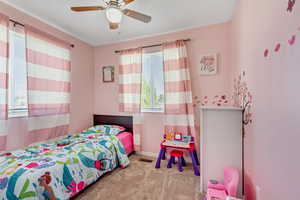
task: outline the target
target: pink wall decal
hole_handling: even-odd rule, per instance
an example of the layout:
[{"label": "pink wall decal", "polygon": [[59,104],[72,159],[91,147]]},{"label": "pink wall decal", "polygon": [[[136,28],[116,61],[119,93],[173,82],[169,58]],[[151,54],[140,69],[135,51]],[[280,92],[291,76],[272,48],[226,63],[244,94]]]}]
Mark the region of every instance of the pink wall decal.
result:
[{"label": "pink wall decal", "polygon": [[194,97],[194,102],[195,107],[198,106],[217,106],[221,107],[226,106],[231,106],[233,105],[233,101],[232,95],[222,94],[218,95],[214,95],[210,97],[206,96],[203,97],[202,100],[199,100],[197,96]]},{"label": "pink wall decal", "polygon": [[234,100],[234,106],[237,106],[242,108],[245,110],[244,113],[244,122],[250,123],[250,125],[253,121],[253,115],[251,109],[253,105],[253,96],[250,91],[248,87],[248,84],[245,77],[246,77],[246,72],[244,71],[235,79],[234,80],[234,92],[233,96]]},{"label": "pink wall decal", "polygon": [[296,0],[289,0],[288,3],[287,11],[290,12],[292,12],[296,2]]},{"label": "pink wall decal", "polygon": [[[294,45],[295,41],[296,43],[296,35],[292,35],[290,39],[289,38],[288,43],[290,46]],[[279,52],[281,48],[282,47],[280,43],[279,43],[275,46],[274,50],[275,52]],[[269,51],[267,48],[264,52],[264,57],[268,57],[269,55]]]},{"label": "pink wall decal", "polygon": [[267,48],[264,52],[264,57],[268,57],[269,53],[269,50]]},{"label": "pink wall decal", "polygon": [[281,45],[282,44],[278,43],[275,48],[274,51],[277,52],[280,50],[281,46]]},{"label": "pink wall decal", "polygon": [[294,44],[296,40],[296,35],[293,35],[291,39],[288,40],[288,42],[290,45],[294,45]]}]

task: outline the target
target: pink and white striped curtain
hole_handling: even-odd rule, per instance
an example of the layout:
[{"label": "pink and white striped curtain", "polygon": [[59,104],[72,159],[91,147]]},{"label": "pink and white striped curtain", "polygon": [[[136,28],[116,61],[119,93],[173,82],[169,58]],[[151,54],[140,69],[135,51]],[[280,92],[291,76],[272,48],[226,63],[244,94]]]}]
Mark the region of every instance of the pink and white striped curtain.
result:
[{"label": "pink and white striped curtain", "polygon": [[27,62],[28,64],[28,100],[29,116],[28,125],[30,138],[30,142],[34,142],[48,139],[67,134],[69,126],[70,98],[71,82],[70,76],[71,74],[70,49],[70,45],[36,29],[26,25]]},{"label": "pink and white striped curtain", "polygon": [[9,44],[8,37],[9,19],[8,17],[1,14],[0,15],[0,150],[5,150],[6,148],[6,143],[8,132],[8,125],[7,121],[8,117],[8,103],[7,101],[8,97],[7,92],[8,94],[8,58],[9,54],[8,47],[8,42]]},{"label": "pink and white striped curtain", "polygon": [[142,57],[142,51],[141,47],[136,49],[125,50],[120,53],[119,79],[119,108],[120,112],[124,112],[133,114],[133,125],[134,143],[135,151],[140,151],[141,149],[142,120],[140,112],[141,87]]},{"label": "pink and white striped curtain", "polygon": [[119,109],[121,112],[138,113],[140,112],[141,85],[142,60],[142,48],[135,49],[125,50],[120,53],[119,79],[119,102],[120,100]]},{"label": "pink and white striped curtain", "polygon": [[164,64],[165,86],[165,133],[174,132],[178,132],[187,133],[191,135],[191,136],[195,136],[194,113],[192,102],[192,95],[190,75],[186,46],[185,41],[176,41],[172,42],[163,44]]}]

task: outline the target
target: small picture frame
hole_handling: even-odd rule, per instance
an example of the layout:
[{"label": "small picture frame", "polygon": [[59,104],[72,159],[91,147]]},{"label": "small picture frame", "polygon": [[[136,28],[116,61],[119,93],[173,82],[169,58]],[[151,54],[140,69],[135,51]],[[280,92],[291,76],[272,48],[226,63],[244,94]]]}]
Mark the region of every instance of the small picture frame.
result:
[{"label": "small picture frame", "polygon": [[200,75],[213,75],[217,74],[218,56],[219,55],[215,53],[213,54],[202,55],[200,56],[199,67],[199,71]]},{"label": "small picture frame", "polygon": [[114,82],[114,66],[104,66],[102,69],[103,82],[106,83],[110,82]]}]

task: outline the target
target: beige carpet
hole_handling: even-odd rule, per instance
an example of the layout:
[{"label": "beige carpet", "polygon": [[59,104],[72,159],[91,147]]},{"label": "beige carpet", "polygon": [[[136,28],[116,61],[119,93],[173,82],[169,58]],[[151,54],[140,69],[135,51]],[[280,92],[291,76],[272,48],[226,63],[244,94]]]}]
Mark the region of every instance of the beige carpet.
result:
[{"label": "beige carpet", "polygon": [[87,189],[75,199],[78,200],[200,200],[199,186],[200,182],[200,177],[194,176],[192,166],[191,164],[184,168],[184,172],[179,172],[176,165],[171,169],[166,168],[167,162],[163,161],[160,169],[155,169],[155,160],[151,163],[138,161],[141,156],[134,155],[130,157],[131,165],[125,169],[117,169],[101,178],[100,180]]}]

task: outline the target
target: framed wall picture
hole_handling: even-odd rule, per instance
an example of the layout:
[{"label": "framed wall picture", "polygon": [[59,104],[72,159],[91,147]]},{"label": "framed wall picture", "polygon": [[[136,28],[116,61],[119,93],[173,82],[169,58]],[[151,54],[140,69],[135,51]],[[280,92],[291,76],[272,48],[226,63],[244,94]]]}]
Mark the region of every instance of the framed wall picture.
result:
[{"label": "framed wall picture", "polygon": [[105,66],[102,68],[103,74],[103,82],[105,83],[110,82],[114,82],[114,66]]},{"label": "framed wall picture", "polygon": [[218,59],[218,55],[216,54],[210,54],[206,55],[202,55],[200,56],[199,71],[200,75],[215,75],[217,72]]}]

